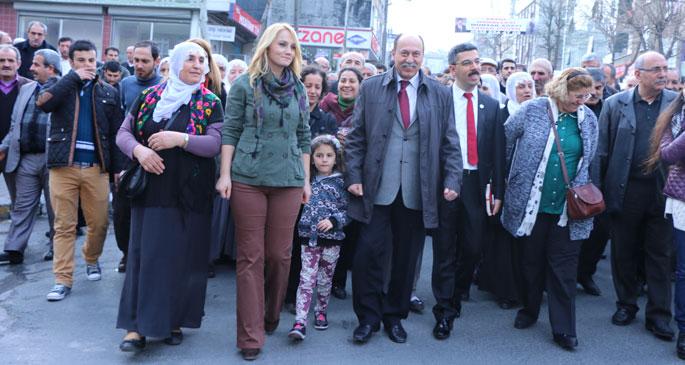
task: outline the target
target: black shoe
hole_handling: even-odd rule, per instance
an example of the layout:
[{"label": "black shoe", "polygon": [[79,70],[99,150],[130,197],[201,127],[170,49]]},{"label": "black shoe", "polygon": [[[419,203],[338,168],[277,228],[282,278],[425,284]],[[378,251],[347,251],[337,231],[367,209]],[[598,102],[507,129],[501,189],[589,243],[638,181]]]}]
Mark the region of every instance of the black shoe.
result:
[{"label": "black shoe", "polygon": [[435,338],[439,340],[443,340],[449,338],[453,327],[453,322],[449,320],[445,319],[440,319],[436,324],[433,330],[433,334]]},{"label": "black shoe", "polygon": [[681,332],[678,336],[676,347],[677,351],[677,356],[681,359],[685,360],[685,333]]},{"label": "black shoe", "polygon": [[52,261],[54,256],[54,253],[53,248],[51,245],[45,253],[44,252],[43,259],[45,261]]},{"label": "black shoe", "polygon": [[248,361],[252,361],[257,359],[260,353],[260,349],[241,349],[240,351],[242,356],[244,360]]},{"label": "black shoe", "polygon": [[501,309],[505,309],[506,310],[511,309],[517,306],[518,304],[518,302],[514,300],[506,299],[502,299],[498,300],[498,305]]},{"label": "black shoe", "polygon": [[586,293],[593,296],[600,296],[601,294],[601,290],[593,280],[592,278],[588,278],[586,279],[578,280],[578,282],[583,288]]},{"label": "black shoe", "polygon": [[18,251],[5,251],[1,253],[0,254],[0,264],[8,264],[13,265],[22,264],[24,258],[22,253]]},{"label": "black shoe", "polygon": [[631,312],[628,308],[618,308],[613,315],[611,320],[614,325],[625,326],[631,323],[635,318],[635,313]]},{"label": "black shoe", "polygon": [[567,335],[563,334],[558,334],[554,333],[553,336],[554,342],[562,348],[566,350],[571,350],[575,349],[578,345],[578,341],[576,337],[574,336]]},{"label": "black shoe", "polygon": [[84,236],[84,232],[82,228],[81,227],[77,227],[75,233],[77,237]]},{"label": "black shoe", "polygon": [[361,324],[357,327],[356,327],[353,333],[353,339],[355,343],[363,344],[369,341],[373,334],[373,333],[378,331],[378,327],[374,328],[373,326],[365,324]]},{"label": "black shoe", "polygon": [[674,331],[671,328],[668,322],[659,320],[650,320],[648,319],[645,325],[646,329],[654,334],[654,336],[660,339],[667,341],[672,341],[675,335]]},{"label": "black shoe", "polygon": [[418,297],[414,296],[410,301],[409,309],[413,312],[421,314],[424,309],[424,302]]},{"label": "black shoe", "polygon": [[391,341],[398,343],[405,343],[407,338],[407,334],[400,322],[388,325],[384,325],[384,329]]},{"label": "black shoe", "polygon": [[126,266],[127,258],[125,254],[120,261],[118,265],[117,270],[120,273],[125,273],[126,269]]},{"label": "black shoe", "polygon": [[138,339],[134,339],[124,340],[120,343],[119,347],[122,352],[133,352],[144,349],[146,345],[146,339],[145,337],[141,337]]},{"label": "black shoe", "polygon": [[532,318],[526,314],[521,310],[519,310],[516,316],[514,326],[517,329],[524,329],[528,328],[534,324],[536,323],[537,319]]},{"label": "black shoe", "polygon": [[338,299],[344,300],[347,296],[347,294],[344,288],[336,286],[333,286],[332,289],[332,295]]},{"label": "black shoe", "polygon": [[181,330],[175,330],[171,332],[170,337],[168,337],[163,340],[165,344],[174,346],[179,345],[182,343],[183,339],[183,334]]}]

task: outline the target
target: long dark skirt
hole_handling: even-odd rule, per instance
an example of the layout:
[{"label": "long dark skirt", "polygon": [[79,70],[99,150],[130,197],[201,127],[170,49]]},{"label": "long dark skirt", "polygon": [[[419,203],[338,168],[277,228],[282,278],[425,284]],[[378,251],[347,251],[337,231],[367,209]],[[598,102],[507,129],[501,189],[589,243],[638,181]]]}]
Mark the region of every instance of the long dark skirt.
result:
[{"label": "long dark skirt", "polygon": [[176,208],[151,208],[133,207],[131,214],[131,234],[128,255],[126,275],[121,297],[117,322],[117,328],[138,332],[143,336],[162,338],[168,337],[172,330],[182,327],[191,328],[199,328],[203,317],[207,280],[207,264],[209,256],[210,215],[186,212]]},{"label": "long dark skirt", "polygon": [[214,200],[211,224],[211,237],[210,260],[216,260],[223,256],[227,256],[234,260],[236,259],[235,227],[233,218],[230,211],[230,200],[224,199],[220,196],[216,195]]},{"label": "long dark skirt", "polygon": [[512,235],[503,228],[499,220],[499,215],[488,218],[487,230],[483,253],[483,260],[480,267],[479,276],[479,289],[487,291],[494,295],[497,300],[506,300],[520,302],[521,270],[519,260],[519,253],[516,240]]}]

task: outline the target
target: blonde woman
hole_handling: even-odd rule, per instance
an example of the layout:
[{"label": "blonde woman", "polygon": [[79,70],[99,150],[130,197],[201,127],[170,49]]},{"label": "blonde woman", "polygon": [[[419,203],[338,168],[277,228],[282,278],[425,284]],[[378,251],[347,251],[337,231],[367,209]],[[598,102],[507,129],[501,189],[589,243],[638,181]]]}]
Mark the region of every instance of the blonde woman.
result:
[{"label": "blonde woman", "polygon": [[[533,325],[538,319],[544,291],[546,290],[549,310],[549,317],[554,341],[563,349],[572,350],[577,346],[575,310],[576,277],[578,260],[582,240],[587,239],[593,227],[593,219],[572,219],[567,216],[565,196],[567,188],[562,170],[562,161],[559,155],[563,156],[571,186],[584,185],[590,183],[589,166],[595,155],[598,139],[597,117],[584,103],[588,100],[594,81],[587,71],[581,68],[569,68],[562,72],[546,85],[545,89],[550,98],[534,99],[525,103],[509,117],[504,126],[506,138],[507,152],[514,149],[503,207],[502,224],[508,232],[519,238],[522,275],[521,295],[523,307],[516,316],[514,327],[522,330]],[[558,154],[552,124],[557,130],[563,154]]]},{"label": "blonde woman", "polygon": [[281,307],[287,287],[293,232],[300,205],[307,202],[311,193],[309,181],[310,145],[309,112],[305,87],[299,79],[301,68],[301,51],[295,31],[286,23],[276,23],[267,28],[259,41],[247,74],[236,79],[231,88],[227,108],[228,112],[223,130],[223,143],[221,161],[221,175],[215,187],[223,198],[230,199],[236,227],[237,258],[237,344],[245,360],[255,360],[264,344],[264,334],[274,333],[278,325]]}]

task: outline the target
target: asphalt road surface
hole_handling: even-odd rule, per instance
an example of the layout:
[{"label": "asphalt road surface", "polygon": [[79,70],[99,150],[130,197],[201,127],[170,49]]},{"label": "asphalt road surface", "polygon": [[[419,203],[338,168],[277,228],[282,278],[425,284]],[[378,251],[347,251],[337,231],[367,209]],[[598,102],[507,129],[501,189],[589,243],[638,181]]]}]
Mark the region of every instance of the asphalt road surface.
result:
[{"label": "asphalt road surface", "polygon": [[[628,327],[615,327],[610,321],[615,301],[608,260],[601,260],[596,280],[603,292],[602,297],[591,297],[579,290],[577,298],[577,322],[579,346],[575,352],[566,352],[553,344],[545,305],[537,324],[526,330],[513,329],[515,310],[501,310],[489,294],[472,289],[471,300],[464,304],[461,318],[457,320],[451,337],[443,341],[436,341],[431,334],[434,323],[430,308],[434,303],[430,288],[431,251],[427,244],[418,294],[426,301],[426,312],[412,315],[403,323],[408,333],[407,344],[394,344],[380,331],[365,346],[352,343],[352,334],[356,321],[350,298],[343,300],[332,298],[329,313],[330,328],[326,331],[309,330],[305,342],[294,344],[286,337],[295,317],[284,312],[281,318],[281,325],[272,336],[268,336],[262,353],[256,363],[271,364],[473,364],[666,364],[679,362],[675,354],[675,342],[665,342],[657,339],[644,329],[644,312],[640,312],[636,321]],[[243,362],[236,347],[235,290],[235,272],[233,266],[217,266],[217,278],[209,280],[205,309],[206,313],[201,330],[184,330],[185,340],[180,346],[171,347],[158,340],[149,340],[146,349],[138,354],[122,353],[117,348],[125,332],[115,328],[120,292],[125,276],[115,271],[120,256],[110,227],[101,262],[104,278],[98,282],[88,282],[85,277],[85,266],[80,251],[84,238],[80,237],[77,243],[75,281],[72,294],[60,302],[47,302],[45,296],[53,284],[52,263],[42,261],[48,220],[42,216],[36,225],[23,266],[0,266],[0,364],[117,364],[121,363],[234,364]],[[0,242],[4,242],[10,222],[0,222]],[[644,296],[639,305],[644,308]]]}]

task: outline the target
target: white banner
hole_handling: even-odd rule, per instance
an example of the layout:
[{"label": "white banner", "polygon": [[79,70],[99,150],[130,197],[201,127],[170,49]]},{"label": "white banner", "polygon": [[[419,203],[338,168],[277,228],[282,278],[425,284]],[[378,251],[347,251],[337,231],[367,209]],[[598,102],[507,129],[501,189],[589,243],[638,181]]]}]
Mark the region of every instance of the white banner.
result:
[{"label": "white banner", "polygon": [[235,38],[235,27],[230,26],[210,25],[209,24],[206,26],[207,34],[207,39],[214,40],[230,42],[234,42]]}]

